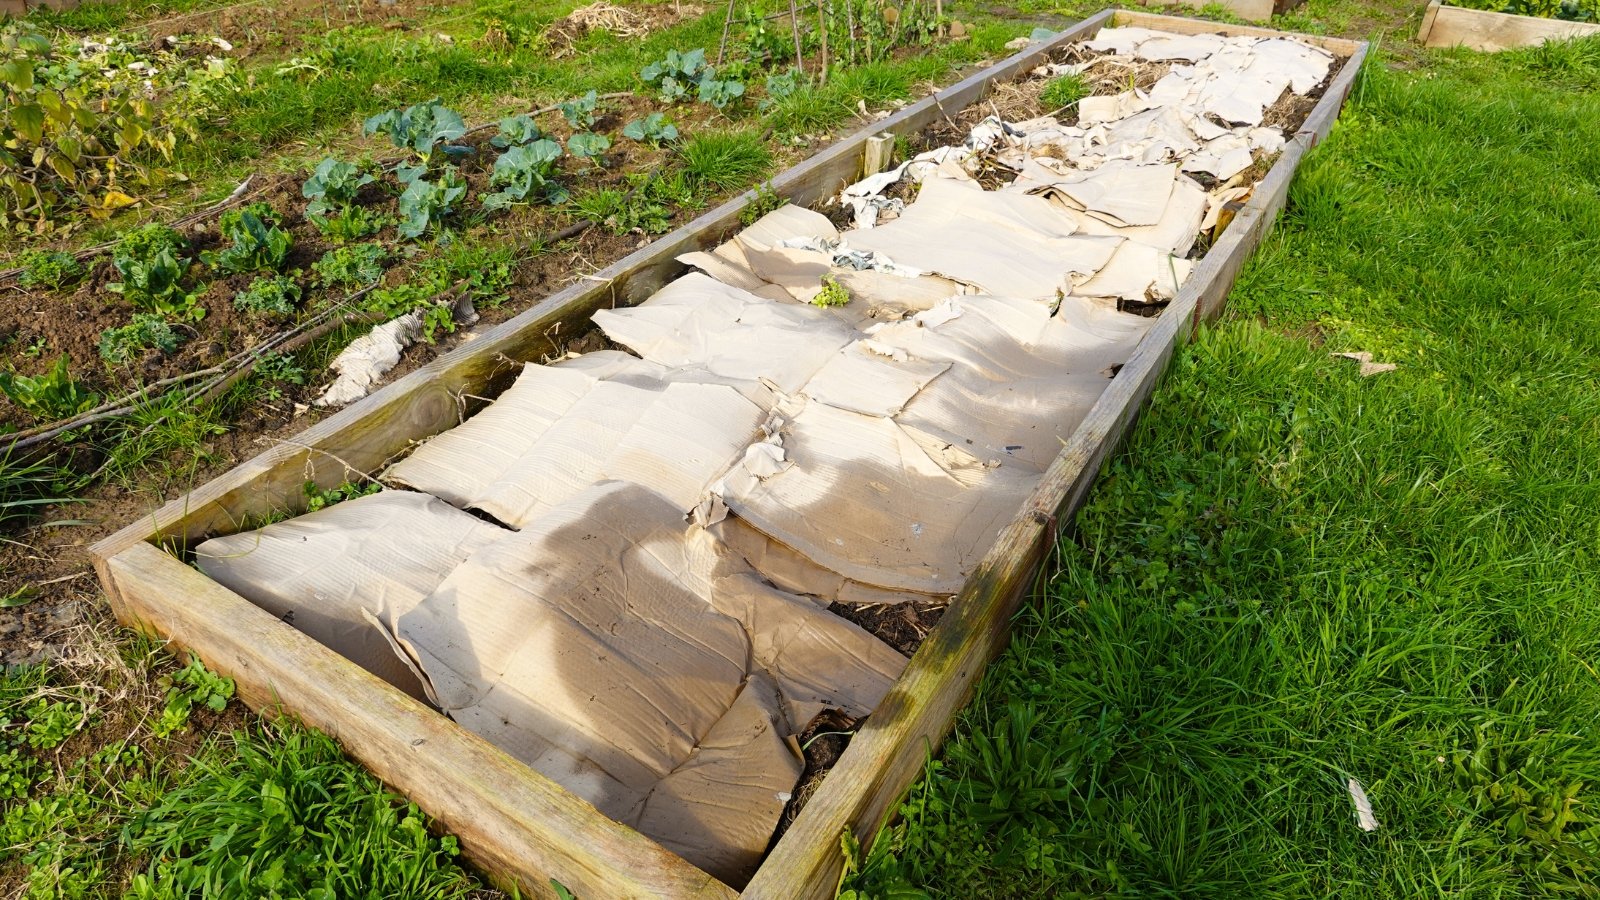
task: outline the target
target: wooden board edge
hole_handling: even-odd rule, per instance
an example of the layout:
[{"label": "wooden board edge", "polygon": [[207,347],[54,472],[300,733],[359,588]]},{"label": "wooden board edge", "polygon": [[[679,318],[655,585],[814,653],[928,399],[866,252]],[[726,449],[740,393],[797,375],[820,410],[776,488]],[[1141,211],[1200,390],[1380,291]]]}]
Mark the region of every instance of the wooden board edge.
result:
[{"label": "wooden board edge", "polygon": [[1428,46],[1428,39],[1441,5],[1440,0],[1431,0],[1425,10],[1417,38],[1419,43]]},{"label": "wooden board edge", "polygon": [[1229,24],[1205,20],[1128,10],[1117,10],[1112,18],[1115,26],[1137,26],[1184,34],[1210,34],[1244,35],[1260,37],[1290,37],[1328,50],[1338,56],[1350,57],[1366,42],[1343,38],[1289,32],[1258,26]]},{"label": "wooden board edge", "polygon": [[1429,5],[1433,16],[1425,21],[1426,33],[1418,36],[1426,48],[1462,47],[1480,52],[1493,52],[1534,46],[1550,41],[1600,34],[1600,24],[1576,22],[1443,5]]},{"label": "wooden board edge", "polygon": [[[553,294],[452,352],[438,358],[268,450],[175,499],[92,545],[91,556],[107,560],[134,544],[210,532],[217,525],[242,519],[241,514],[220,509],[225,499],[290,468],[303,467],[312,481],[322,477],[316,467],[320,452],[343,435],[391,416],[406,415],[419,426],[405,438],[417,441],[449,426],[451,416],[459,416],[459,398],[440,388],[447,375],[505,354],[507,345],[527,338],[544,321],[578,317],[603,306],[632,304],[645,296],[620,296],[616,285],[653,268],[669,268],[678,255],[706,247],[738,225],[740,212],[757,199],[754,189],[730,200],[583,281]],[[884,132],[916,131],[982,97],[994,83],[1013,78],[1047,58],[1055,49],[1101,27],[1113,13],[1107,9],[1066,29],[1048,41],[1035,44],[846,137],[770,180],[772,191],[799,204],[822,200],[855,176],[849,159],[864,153],[867,141]],[[362,459],[342,466],[337,455],[328,454],[334,483],[350,470],[362,471]],[[852,171],[823,185],[817,176],[847,168]],[[278,498],[292,503],[297,497]]]},{"label": "wooden board edge", "polygon": [[332,736],[384,782],[410,798],[459,838],[464,852],[489,873],[535,896],[553,896],[548,880],[553,877],[582,897],[673,897],[729,900],[736,892],[643,835],[598,813],[594,808],[513,758],[150,544],[138,543],[106,561],[104,570],[114,584],[124,623],[164,635],[180,635],[178,648],[195,653],[212,669],[235,680],[240,700],[271,718],[292,710],[293,717]]},{"label": "wooden board edge", "polygon": [[1305,152],[1329,131],[1367,54],[1367,42],[1353,42],[1349,60],[1321,98],[1294,141],[1268,173],[1276,186],[1256,194],[1229,230],[1192,276],[1067,442],[1020,515],[1002,533],[890,691],[741,895],[742,900],[778,900],[789,897],[828,898],[836,888],[843,859],[837,848],[839,832],[850,827],[866,848],[920,770],[923,753],[935,753],[984,668],[1008,640],[1010,618],[1032,581],[1034,570],[1086,497],[1102,462],[1116,448],[1163,376],[1179,344],[1190,335],[1204,308],[1219,312],[1235,277],[1286,200],[1287,187]]}]

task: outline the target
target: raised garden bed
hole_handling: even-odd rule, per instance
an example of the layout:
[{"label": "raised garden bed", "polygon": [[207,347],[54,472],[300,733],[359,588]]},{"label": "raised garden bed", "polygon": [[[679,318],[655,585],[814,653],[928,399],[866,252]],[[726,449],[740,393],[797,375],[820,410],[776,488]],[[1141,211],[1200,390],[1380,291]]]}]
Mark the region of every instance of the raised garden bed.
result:
[{"label": "raised garden bed", "polygon": [[[184,563],[178,556],[203,539],[238,532],[252,519],[304,509],[307,479],[327,489],[383,467],[422,440],[457,425],[471,400],[504,392],[524,360],[539,360],[582,331],[596,310],[639,304],[685,270],[677,256],[713,248],[739,228],[742,211],[760,199],[753,192],[724,205],[470,341],[367,398],[124,529],[94,547],[97,571],[120,620],[172,639],[236,681],[241,697],[258,710],[291,714],[337,738],[352,754],[459,835],[464,851],[486,870],[535,894],[546,895],[552,878],[580,896],[735,896],[733,890],[642,835],[616,822],[503,752]],[[1310,147],[1328,133],[1365,57],[1365,43],[1307,37],[1339,58],[1334,73],[1265,174],[1156,320],[927,635],[899,678],[793,820],[741,897],[831,896],[842,864],[837,841],[845,828],[868,838],[945,733],[983,666],[1006,640],[1008,624],[1058,534],[1166,367],[1174,347],[1203,319],[1218,314],[1236,273],[1281,210],[1295,168]],[[1186,34],[1278,35],[1265,30],[1109,10],[911,106],[771,180],[771,191],[799,206],[817,206],[860,175],[868,148],[883,131],[915,141],[923,131],[945,127],[963,111],[1111,23]]]},{"label": "raised garden bed", "polygon": [[1600,34],[1600,24],[1511,14],[1446,5],[1435,0],[1427,7],[1417,39],[1427,48],[1463,47],[1473,50],[1490,52],[1538,45],[1551,40],[1562,40]]}]

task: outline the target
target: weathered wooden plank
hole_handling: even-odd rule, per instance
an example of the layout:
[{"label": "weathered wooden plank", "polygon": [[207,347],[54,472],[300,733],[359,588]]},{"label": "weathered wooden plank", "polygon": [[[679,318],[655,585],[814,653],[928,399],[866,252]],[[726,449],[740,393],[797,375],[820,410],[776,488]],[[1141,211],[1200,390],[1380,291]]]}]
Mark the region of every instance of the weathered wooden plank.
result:
[{"label": "weathered wooden plank", "polygon": [[[1330,129],[1364,59],[1366,46],[1361,43],[1250,201],[1203,260],[1068,441],[1031,496],[1021,515],[1005,530],[884,699],[741,896],[744,900],[832,896],[843,864],[837,845],[839,832],[849,827],[866,845],[921,770],[925,753],[936,751],[970,694],[978,674],[1007,642],[1010,621],[1042,561],[1084,499],[1104,459],[1115,448],[1162,377],[1179,342],[1187,338],[1199,318],[1217,315],[1238,273],[1285,202],[1292,173],[1305,152]],[[1148,25],[1171,30],[1165,19]]]},{"label": "weathered wooden plank", "polygon": [[[1274,0],[1221,0],[1218,4],[1234,15],[1247,21],[1264,22],[1270,19],[1275,10]],[[1144,5],[1151,8],[1162,8],[1170,10],[1174,7],[1186,7],[1198,9],[1207,5],[1210,0],[1151,0]]]},{"label": "weathered wooden plank", "polygon": [[1490,52],[1538,45],[1551,40],[1561,40],[1600,34],[1600,24],[1575,22],[1443,5],[1435,0],[1425,14],[1418,40],[1428,48],[1459,47]]},{"label": "weathered wooden plank", "polygon": [[732,898],[734,891],[637,832],[598,814],[594,808],[492,745],[436,713],[153,546],[140,543],[115,556],[107,565],[119,588],[115,610],[123,621],[176,639],[178,645],[200,651],[208,663],[235,679],[240,697],[254,708],[269,711],[279,707],[360,751],[361,761],[386,783],[400,790],[452,830],[475,863],[535,896],[553,896],[547,879],[553,877],[583,898],[632,897]]}]

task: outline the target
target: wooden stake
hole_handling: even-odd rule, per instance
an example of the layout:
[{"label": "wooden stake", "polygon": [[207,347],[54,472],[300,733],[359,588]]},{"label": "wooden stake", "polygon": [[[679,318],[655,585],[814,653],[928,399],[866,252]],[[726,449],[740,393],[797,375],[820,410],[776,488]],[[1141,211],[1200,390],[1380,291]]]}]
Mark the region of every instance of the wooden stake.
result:
[{"label": "wooden stake", "polygon": [[826,84],[829,66],[828,53],[828,37],[827,0],[819,0],[817,5],[819,21],[820,43],[819,84]]},{"label": "wooden stake", "polygon": [[800,21],[795,0],[789,0],[789,6],[797,70],[804,74],[804,68],[800,30]]},{"label": "wooden stake", "polygon": [[735,0],[729,0],[725,16],[716,62],[718,66],[722,65],[732,20],[735,8]]}]

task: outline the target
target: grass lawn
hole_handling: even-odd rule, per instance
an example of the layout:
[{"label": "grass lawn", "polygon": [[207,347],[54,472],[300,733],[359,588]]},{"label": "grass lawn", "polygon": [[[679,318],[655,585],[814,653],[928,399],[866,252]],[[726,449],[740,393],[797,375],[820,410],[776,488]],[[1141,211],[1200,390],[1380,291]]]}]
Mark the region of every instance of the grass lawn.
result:
[{"label": "grass lawn", "polygon": [[[1303,165],[1283,221],[1245,271],[1226,317],[1185,349],[1129,441],[1107,466],[1036,608],[1022,613],[1011,648],[991,670],[953,738],[912,793],[895,832],[899,874],[941,896],[1511,897],[1600,895],[1600,335],[1600,41],[1496,57],[1443,56],[1414,71],[1371,65],[1331,139]],[[1330,352],[1366,350],[1399,370],[1368,378]],[[1358,829],[1346,779],[1364,784],[1380,828]],[[881,856],[867,880],[892,881],[897,863]]]}]

